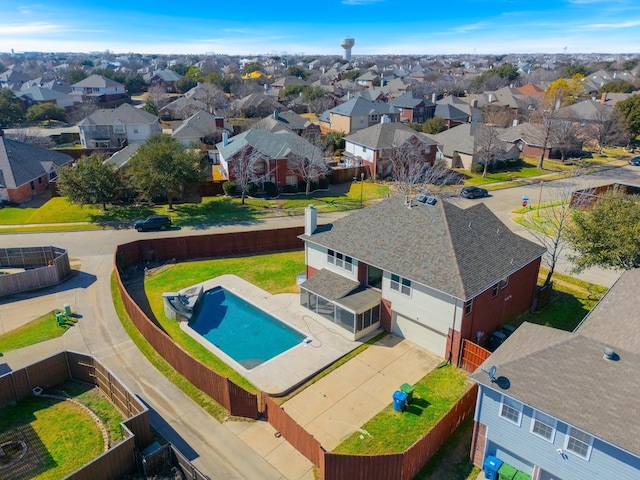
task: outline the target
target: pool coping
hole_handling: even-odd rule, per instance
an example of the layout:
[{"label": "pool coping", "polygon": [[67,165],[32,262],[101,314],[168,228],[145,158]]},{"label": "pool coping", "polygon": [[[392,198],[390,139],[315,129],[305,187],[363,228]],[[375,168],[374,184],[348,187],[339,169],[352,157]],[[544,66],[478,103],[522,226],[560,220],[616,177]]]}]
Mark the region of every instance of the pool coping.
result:
[{"label": "pool coping", "polygon": [[299,304],[299,294],[279,294],[273,295],[246,281],[235,275],[226,274],[194,285],[187,286],[180,291],[185,291],[197,285],[202,285],[204,291],[218,287],[222,287],[240,297],[311,339],[310,343],[302,342],[277,356],[249,370],[213,345],[188,326],[185,322],[180,322],[180,328],[262,391],[273,396],[280,396],[284,395],[378,333],[378,330],[356,341],[347,339],[340,331],[339,325],[333,329],[318,315],[306,309]]}]

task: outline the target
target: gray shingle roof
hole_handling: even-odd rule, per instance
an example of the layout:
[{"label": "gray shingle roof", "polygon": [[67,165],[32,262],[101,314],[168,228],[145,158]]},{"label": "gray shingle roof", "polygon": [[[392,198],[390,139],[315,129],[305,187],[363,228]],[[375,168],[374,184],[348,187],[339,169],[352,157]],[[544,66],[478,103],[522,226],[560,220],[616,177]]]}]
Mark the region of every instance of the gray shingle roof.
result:
[{"label": "gray shingle roof", "polygon": [[421,103],[423,103],[428,106],[432,106],[434,104],[430,101],[421,96],[417,95],[412,92],[406,92],[400,96],[393,99],[389,103],[394,106],[404,108],[409,108],[413,109]]},{"label": "gray shingle roof", "polygon": [[50,172],[53,165],[58,167],[72,162],[72,157],[55,151],[8,139],[4,136],[0,136],[0,171],[3,177],[2,183],[6,188],[14,189]]},{"label": "gray shingle roof", "polygon": [[511,232],[483,203],[464,210],[442,199],[434,206],[422,204],[408,208],[402,198],[392,198],[335,221],[330,227],[321,229],[310,236],[300,236],[305,240],[342,253],[367,263],[464,300],[470,299],[542,255],[544,248]]},{"label": "gray shingle roof", "polygon": [[345,141],[347,141],[376,150],[381,150],[401,146],[411,138],[414,137],[427,144],[435,145],[436,141],[433,140],[426,135],[415,131],[405,125],[398,122],[391,122],[389,123],[380,123],[364,129],[345,137]]},{"label": "gray shingle roof", "polygon": [[20,97],[28,97],[37,102],[49,101],[51,100],[68,99],[73,98],[69,95],[55,90],[37,86],[33,86],[20,92],[17,96]]},{"label": "gray shingle roof", "polygon": [[356,97],[330,110],[330,113],[352,117],[353,116],[377,114],[393,113],[397,114],[401,113],[398,109],[384,102],[378,101],[370,101],[360,97]]},{"label": "gray shingle roof", "polygon": [[98,75],[92,75],[72,85],[72,87],[91,88],[101,88],[123,86],[122,84],[108,78]]},{"label": "gray shingle roof", "polygon": [[216,117],[208,112],[203,110],[196,113],[182,122],[183,123],[172,132],[172,137],[178,139],[191,139],[200,138],[211,135],[220,130],[216,125]]},{"label": "gray shingle roof", "polygon": [[264,156],[271,159],[281,159],[286,158],[292,153],[304,158],[322,158],[322,151],[301,137],[288,130],[283,130],[275,132],[262,129],[252,129],[229,138],[226,146],[223,142],[218,143],[216,146],[222,158],[229,159],[234,155],[249,145],[255,151],[259,152]]},{"label": "gray shingle roof", "polygon": [[456,107],[450,104],[436,104],[435,115],[442,118],[459,122],[469,122],[469,115]]},{"label": "gray shingle roof", "polygon": [[136,108],[129,104],[125,103],[114,109],[101,109],[97,110],[77,124],[79,126],[102,125],[112,125],[118,122],[128,125],[142,125],[153,124],[160,121],[158,117],[141,109]]}]

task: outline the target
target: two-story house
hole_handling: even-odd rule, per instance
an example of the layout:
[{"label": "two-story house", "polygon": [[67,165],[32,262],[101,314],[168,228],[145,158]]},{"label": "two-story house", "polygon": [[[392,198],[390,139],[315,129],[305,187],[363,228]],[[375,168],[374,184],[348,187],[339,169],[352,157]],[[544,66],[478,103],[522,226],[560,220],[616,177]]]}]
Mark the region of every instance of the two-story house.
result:
[{"label": "two-story house", "polygon": [[290,162],[294,162],[298,159],[305,159],[310,163],[324,162],[322,151],[317,147],[298,135],[286,129],[274,132],[264,129],[251,129],[229,138],[225,133],[222,141],[216,145],[219,158],[220,171],[226,180],[235,181],[233,164],[240,159],[253,156],[256,160],[253,162],[256,175],[274,183],[278,188],[295,187],[303,180],[300,176],[290,169]]},{"label": "two-story house", "polygon": [[416,131],[399,122],[392,123],[387,120],[345,137],[344,162],[346,167],[355,166],[367,166],[371,177],[384,177],[392,174],[392,163],[389,158],[395,153],[404,149],[409,150],[416,160],[422,162],[426,167],[434,164],[437,148],[437,143],[425,134]]},{"label": "two-story house", "polygon": [[126,98],[125,86],[111,79],[98,75],[92,75],[76,83],[71,86],[71,95],[79,98],[79,101],[102,102],[109,102]]},{"label": "two-story house", "polygon": [[176,86],[176,82],[182,78],[182,76],[173,70],[167,69],[162,70],[157,70],[146,75],[144,77],[151,87],[158,87],[169,93],[173,93],[177,91]]},{"label": "two-story house", "polygon": [[162,131],[158,117],[141,109],[136,108],[129,104],[125,103],[114,109],[99,109],[78,123],[82,148],[118,148],[128,143],[143,143],[152,135]]},{"label": "two-story house", "polygon": [[[640,381],[640,344],[637,297],[640,286],[640,269],[625,272],[573,333],[528,323],[519,327],[470,377],[479,384],[470,459],[481,468],[490,455],[529,475],[535,480],[640,479],[640,440],[636,420],[640,414],[640,397],[637,392]],[[492,366],[496,367],[492,378],[487,372],[492,372]]]},{"label": "two-story house", "polygon": [[433,118],[435,111],[435,104],[429,100],[425,99],[422,95],[419,95],[414,92],[407,92],[395,98],[389,102],[393,106],[401,110],[400,117],[401,121],[422,124],[427,120]]},{"label": "two-story house", "polygon": [[371,101],[359,96],[352,98],[346,102],[322,113],[318,120],[320,127],[322,133],[335,132],[341,132],[346,134],[350,134],[381,122],[383,116],[385,116],[392,122],[396,122],[400,120],[400,110],[387,103],[379,101]]},{"label": "two-story house", "polygon": [[544,248],[512,232],[482,203],[464,210],[448,200],[420,197],[408,204],[404,198],[393,197],[318,228],[314,207],[307,207],[304,236],[299,237],[305,242],[306,280],[300,286],[300,304],[315,314],[313,318],[332,327],[351,339],[357,339],[379,328],[403,337],[458,365],[463,338],[480,343],[489,333],[530,309]]}]

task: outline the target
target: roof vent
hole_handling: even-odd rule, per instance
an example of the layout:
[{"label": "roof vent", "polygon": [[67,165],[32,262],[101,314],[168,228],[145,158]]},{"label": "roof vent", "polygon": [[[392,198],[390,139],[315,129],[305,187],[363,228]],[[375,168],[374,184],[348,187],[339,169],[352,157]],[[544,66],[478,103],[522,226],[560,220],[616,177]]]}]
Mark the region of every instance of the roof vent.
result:
[{"label": "roof vent", "polygon": [[616,361],[620,358],[619,357],[615,351],[611,348],[607,346],[604,350],[603,358],[606,360],[611,361]]},{"label": "roof vent", "polygon": [[426,199],[426,203],[429,205],[435,205],[437,203],[437,199],[434,197],[429,197]]},{"label": "roof vent", "polygon": [[426,195],[422,194],[417,198],[418,202],[422,203],[426,203],[428,197]]}]

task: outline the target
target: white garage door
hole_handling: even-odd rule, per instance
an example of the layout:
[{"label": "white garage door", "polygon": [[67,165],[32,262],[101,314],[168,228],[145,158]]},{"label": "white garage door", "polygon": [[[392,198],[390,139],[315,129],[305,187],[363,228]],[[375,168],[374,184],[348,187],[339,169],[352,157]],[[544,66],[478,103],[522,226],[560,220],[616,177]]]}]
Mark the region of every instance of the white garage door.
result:
[{"label": "white garage door", "polygon": [[427,349],[440,357],[444,357],[447,343],[447,335],[438,331],[432,329],[409,318],[398,314],[394,312],[393,317],[393,327],[392,332],[397,335],[402,337],[420,346]]}]

